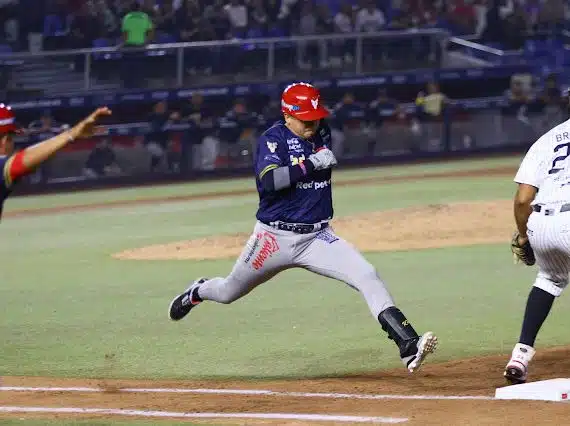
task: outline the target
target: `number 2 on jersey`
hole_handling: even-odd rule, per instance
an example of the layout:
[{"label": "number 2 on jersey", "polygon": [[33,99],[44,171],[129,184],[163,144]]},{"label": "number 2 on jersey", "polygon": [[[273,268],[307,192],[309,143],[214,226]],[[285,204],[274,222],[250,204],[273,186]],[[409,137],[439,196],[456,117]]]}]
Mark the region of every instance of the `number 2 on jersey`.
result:
[{"label": "number 2 on jersey", "polygon": [[557,172],[564,170],[564,167],[557,167],[557,163],[564,161],[566,158],[570,156],[570,143],[566,143],[558,145],[554,148],[554,152],[556,153],[561,150],[565,148],[565,153],[562,155],[555,157],[552,163],[552,167],[551,168],[548,172],[549,176],[551,174],[559,173]]}]

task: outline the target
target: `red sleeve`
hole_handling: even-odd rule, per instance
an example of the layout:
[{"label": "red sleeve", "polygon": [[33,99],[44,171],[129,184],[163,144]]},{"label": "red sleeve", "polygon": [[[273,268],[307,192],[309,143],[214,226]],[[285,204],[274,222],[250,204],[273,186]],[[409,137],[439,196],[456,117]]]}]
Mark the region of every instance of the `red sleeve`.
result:
[{"label": "red sleeve", "polygon": [[7,187],[11,186],[16,180],[24,176],[30,172],[26,169],[23,163],[24,151],[20,151],[8,158],[4,166],[4,180]]}]

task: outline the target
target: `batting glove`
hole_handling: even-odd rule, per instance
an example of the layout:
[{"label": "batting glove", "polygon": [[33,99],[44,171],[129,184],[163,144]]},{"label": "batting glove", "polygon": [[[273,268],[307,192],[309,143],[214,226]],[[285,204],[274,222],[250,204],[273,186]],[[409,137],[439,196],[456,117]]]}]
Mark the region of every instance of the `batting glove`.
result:
[{"label": "batting glove", "polygon": [[308,160],[312,162],[314,166],[315,170],[322,170],[334,167],[338,163],[333,153],[330,149],[326,148],[320,150],[316,153],[309,156]]}]

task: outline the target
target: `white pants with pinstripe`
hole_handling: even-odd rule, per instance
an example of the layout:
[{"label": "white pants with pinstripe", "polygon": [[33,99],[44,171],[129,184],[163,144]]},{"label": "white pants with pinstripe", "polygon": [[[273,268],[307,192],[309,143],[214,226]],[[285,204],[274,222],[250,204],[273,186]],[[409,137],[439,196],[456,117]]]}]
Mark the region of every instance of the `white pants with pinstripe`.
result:
[{"label": "white pants with pinstripe", "polygon": [[543,205],[541,212],[533,212],[529,217],[527,234],[535,255],[537,265],[539,270],[534,285],[539,288],[557,297],[561,295],[569,280],[570,266],[570,211],[560,212],[561,204]]}]

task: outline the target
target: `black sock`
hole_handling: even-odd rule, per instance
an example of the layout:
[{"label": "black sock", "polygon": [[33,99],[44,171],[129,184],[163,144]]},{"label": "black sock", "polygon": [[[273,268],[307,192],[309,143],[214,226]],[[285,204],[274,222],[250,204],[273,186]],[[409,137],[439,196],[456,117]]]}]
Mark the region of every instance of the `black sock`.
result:
[{"label": "black sock", "polygon": [[389,338],[397,344],[400,350],[400,354],[402,357],[410,355],[408,352],[416,348],[409,344],[419,337],[418,335],[410,323],[399,309],[395,307],[389,307],[379,314],[378,319],[384,331],[387,332]]},{"label": "black sock", "polygon": [[533,287],[528,297],[519,342],[520,343],[533,347],[539,331],[541,327],[548,315],[553,304],[555,296],[537,287]]}]

